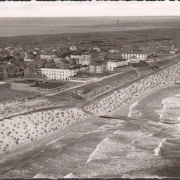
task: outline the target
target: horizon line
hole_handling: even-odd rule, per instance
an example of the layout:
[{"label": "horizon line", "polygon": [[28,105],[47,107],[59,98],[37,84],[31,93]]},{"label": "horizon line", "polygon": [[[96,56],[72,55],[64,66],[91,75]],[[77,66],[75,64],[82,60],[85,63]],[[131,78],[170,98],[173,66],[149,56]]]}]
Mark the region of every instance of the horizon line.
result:
[{"label": "horizon line", "polygon": [[134,16],[130,15],[132,16],[125,15],[113,16],[115,15],[110,16],[110,15],[107,16],[105,15],[101,16],[23,16],[25,17],[19,16],[8,16],[0,17],[1,18],[82,18],[86,17],[90,18],[101,17],[180,17],[180,15],[136,15]]}]

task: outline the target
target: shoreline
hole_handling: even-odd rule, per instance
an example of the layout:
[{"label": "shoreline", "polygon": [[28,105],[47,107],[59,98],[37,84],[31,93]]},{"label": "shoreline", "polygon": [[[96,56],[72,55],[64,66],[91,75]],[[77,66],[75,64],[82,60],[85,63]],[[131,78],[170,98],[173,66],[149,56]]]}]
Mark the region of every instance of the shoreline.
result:
[{"label": "shoreline", "polygon": [[130,111],[131,106],[137,102],[138,102],[144,98],[164,88],[165,88],[175,85],[173,84],[170,84],[166,85],[162,87],[156,88],[158,89],[153,89],[152,91],[144,93],[136,98],[134,98],[126,104],[123,105],[113,112],[113,115],[128,116]]}]

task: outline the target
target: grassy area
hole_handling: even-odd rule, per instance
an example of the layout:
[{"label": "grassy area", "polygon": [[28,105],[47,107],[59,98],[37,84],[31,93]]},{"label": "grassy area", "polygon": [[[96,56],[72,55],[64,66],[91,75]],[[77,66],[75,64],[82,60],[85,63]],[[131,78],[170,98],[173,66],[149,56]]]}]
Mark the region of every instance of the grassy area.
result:
[{"label": "grassy area", "polygon": [[66,85],[66,83],[58,82],[55,83],[47,82],[45,84],[43,83],[34,85],[34,87],[38,87],[42,88],[51,89],[59,87]]},{"label": "grassy area", "polygon": [[2,84],[4,85],[0,85],[0,90],[1,94],[0,98],[0,102],[5,101],[17,99],[21,99],[33,96],[33,95],[37,95],[36,94],[31,92],[17,91],[11,90],[10,85],[11,84]]}]

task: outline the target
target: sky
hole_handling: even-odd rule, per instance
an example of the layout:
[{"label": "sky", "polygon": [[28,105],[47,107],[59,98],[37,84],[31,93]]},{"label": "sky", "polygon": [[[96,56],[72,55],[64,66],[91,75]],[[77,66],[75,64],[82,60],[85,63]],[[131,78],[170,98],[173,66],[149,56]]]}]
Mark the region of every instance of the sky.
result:
[{"label": "sky", "polygon": [[153,2],[139,2],[134,1],[128,2],[124,1],[114,2],[110,1],[106,2],[101,1],[97,2],[93,0],[92,2],[77,2],[68,1],[64,2],[60,1],[52,2],[38,2],[34,1],[28,2],[14,2],[12,1],[0,2],[0,17],[70,17],[103,16],[180,16],[180,2],[177,1],[173,2],[166,1],[164,2],[159,1]]}]

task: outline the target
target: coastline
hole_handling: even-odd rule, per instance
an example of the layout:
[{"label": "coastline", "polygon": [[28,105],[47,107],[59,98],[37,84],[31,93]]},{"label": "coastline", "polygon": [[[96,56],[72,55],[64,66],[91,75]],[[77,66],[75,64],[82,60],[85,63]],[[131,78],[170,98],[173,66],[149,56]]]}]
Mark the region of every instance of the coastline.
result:
[{"label": "coastline", "polygon": [[154,93],[164,88],[166,88],[172,86],[172,84],[166,84],[168,85],[164,85],[163,87],[156,88],[158,89],[153,89],[153,90],[142,94],[136,98],[134,98],[128,102],[128,103],[121,106],[121,107],[114,111],[113,115],[128,116],[131,108],[134,104],[146,97],[149,96],[149,95]]}]

